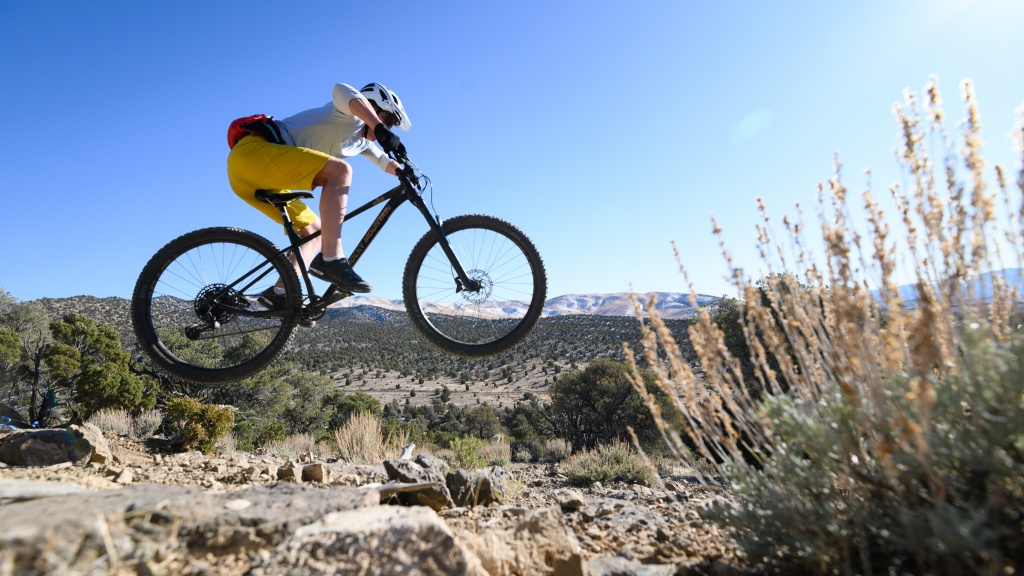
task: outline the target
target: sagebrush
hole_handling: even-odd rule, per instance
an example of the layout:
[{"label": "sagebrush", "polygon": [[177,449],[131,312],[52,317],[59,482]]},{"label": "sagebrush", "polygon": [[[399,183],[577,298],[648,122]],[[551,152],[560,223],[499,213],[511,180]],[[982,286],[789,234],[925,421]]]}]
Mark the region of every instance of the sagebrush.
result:
[{"label": "sagebrush", "polygon": [[[782,218],[789,242],[776,243],[764,203],[757,237],[769,276],[753,282],[725,255],[742,304],[741,330],[750,357],[736,358],[725,344],[725,331],[702,309],[689,332],[703,374],[696,374],[653,311],[642,342],[644,358],[686,419],[685,426],[661,425],[666,440],[685,462],[708,465],[729,482],[738,504],[716,509],[708,516],[732,528],[752,564],[766,571],[859,574],[902,572],[944,574],[1021,572],[1024,562],[1024,337],[1020,330],[1021,295],[1012,266],[1024,267],[1022,252],[1024,169],[1010,185],[1004,167],[994,167],[995,188],[989,186],[981,150],[980,120],[971,82],[961,84],[966,112],[959,147],[947,135],[937,82],[929,81],[923,101],[910,91],[894,109],[903,136],[898,156],[908,185],[890,188],[902,231],[895,235],[869,186],[862,194],[866,232],[859,232],[837,158],[833,177],[820,188],[822,255],[813,253],[803,218]],[[634,377],[634,386],[647,397],[643,378]],[[1021,127],[1016,132],[1017,151],[1024,151]],[[660,407],[651,400],[648,405],[657,418]],[[740,366],[745,362],[754,369],[746,375]]]}]

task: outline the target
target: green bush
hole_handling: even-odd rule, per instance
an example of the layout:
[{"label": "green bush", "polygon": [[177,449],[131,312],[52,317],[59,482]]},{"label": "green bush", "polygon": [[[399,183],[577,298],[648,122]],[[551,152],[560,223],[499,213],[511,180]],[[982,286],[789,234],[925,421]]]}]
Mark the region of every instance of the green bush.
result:
[{"label": "green bush", "polygon": [[566,459],[561,466],[561,471],[567,478],[570,483],[579,486],[587,486],[596,482],[604,483],[614,481],[649,485],[654,482],[655,476],[637,451],[626,443],[617,442],[578,452]]},{"label": "green bush", "polygon": [[[601,444],[630,439],[626,429],[632,426],[644,451],[659,452],[665,449],[660,433],[643,399],[634,389],[630,380],[630,372],[627,366],[607,359],[595,359],[583,370],[573,370],[560,378],[549,387],[551,403],[544,407],[547,417],[545,421],[550,427],[546,435],[567,439],[574,449],[593,448]],[[663,392],[654,386],[655,374],[641,369],[638,376],[647,382],[654,400],[661,408],[662,417],[681,426],[683,421]]]},{"label": "green bush", "polygon": [[384,413],[380,401],[365,392],[359,391],[350,394],[335,388],[324,400],[324,409],[331,409],[332,415],[328,425],[330,429],[334,430],[342,428],[354,415],[366,413],[371,414],[379,418]]},{"label": "green bush", "polygon": [[44,362],[53,387],[62,394],[77,419],[86,419],[98,410],[123,408],[131,413],[152,408],[155,403],[155,381],[134,374],[130,368],[130,354],[121,348],[120,336],[113,328],[99,324],[83,315],[67,314],[61,320],[49,324],[53,342],[45,349]]},{"label": "green bush", "polygon": [[484,441],[474,436],[466,436],[451,438],[449,447],[453,452],[452,461],[449,463],[456,468],[467,469],[476,469],[488,464],[481,452],[484,445]]},{"label": "green bush", "polygon": [[204,453],[212,453],[218,440],[232,429],[234,422],[233,410],[229,407],[201,403],[193,399],[184,397],[178,397],[168,400],[166,407],[166,423],[177,442],[186,450],[198,450]]}]

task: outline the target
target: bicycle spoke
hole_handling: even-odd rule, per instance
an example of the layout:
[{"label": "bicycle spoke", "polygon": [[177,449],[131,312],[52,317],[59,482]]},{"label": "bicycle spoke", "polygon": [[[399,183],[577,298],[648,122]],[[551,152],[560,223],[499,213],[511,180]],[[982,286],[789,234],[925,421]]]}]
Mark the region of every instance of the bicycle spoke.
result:
[{"label": "bicycle spoke", "polygon": [[456,272],[447,255],[435,238],[428,248],[424,241],[421,254],[414,253],[406,272],[407,292],[414,287],[415,304],[413,308],[426,322],[416,324],[426,336],[443,346],[452,343],[457,349],[486,352],[498,348],[497,344],[522,326],[529,328],[539,315],[543,299],[544,278],[542,266],[534,250],[528,256],[521,243],[512,239],[511,235],[519,233],[511,225],[488,217],[461,217],[446,226],[446,239],[468,277],[480,287],[476,291],[460,290]]},{"label": "bicycle spoke", "polygon": [[[205,370],[230,370],[232,375],[242,373],[241,366],[249,365],[266,356],[269,349],[279,349],[290,334],[293,325],[285,325],[287,315],[251,315],[264,309],[257,301],[259,294],[277,281],[277,273],[290,272],[290,265],[284,257],[269,260],[277,252],[270,243],[249,233],[227,229],[209,229],[209,232],[198,231],[179,240],[184,244],[181,249],[170,253],[155,272],[146,296],[149,309],[141,313],[148,316],[151,329],[141,329],[142,336],[159,341],[158,357],[166,366]],[[196,236],[198,241],[191,241],[190,236]]]}]

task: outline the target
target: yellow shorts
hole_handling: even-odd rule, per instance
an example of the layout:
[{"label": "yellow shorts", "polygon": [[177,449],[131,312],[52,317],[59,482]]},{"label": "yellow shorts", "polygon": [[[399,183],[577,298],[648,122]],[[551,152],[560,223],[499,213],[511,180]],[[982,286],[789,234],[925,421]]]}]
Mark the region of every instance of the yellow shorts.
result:
[{"label": "yellow shorts", "polygon": [[[286,192],[292,189],[311,190],[314,177],[320,172],[330,159],[330,155],[311,149],[269,143],[257,136],[250,135],[241,139],[229,153],[227,161],[228,178],[232,190],[246,202],[277,222],[282,223],[280,212],[276,207],[255,199],[255,190],[262,189]],[[293,200],[285,207],[297,231],[319,220],[316,213],[299,200]]]}]

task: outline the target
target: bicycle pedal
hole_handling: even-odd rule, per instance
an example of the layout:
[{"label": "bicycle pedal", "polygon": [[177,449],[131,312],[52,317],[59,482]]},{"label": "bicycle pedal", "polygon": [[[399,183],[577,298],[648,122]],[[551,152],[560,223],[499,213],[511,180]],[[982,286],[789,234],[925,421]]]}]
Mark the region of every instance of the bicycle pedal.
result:
[{"label": "bicycle pedal", "polygon": [[299,326],[306,328],[312,328],[316,326],[316,320],[308,319],[303,319],[299,321]]},{"label": "bicycle pedal", "polygon": [[335,292],[330,296],[324,298],[326,306],[328,306],[337,302],[352,295],[350,292],[340,291],[340,290]]}]

